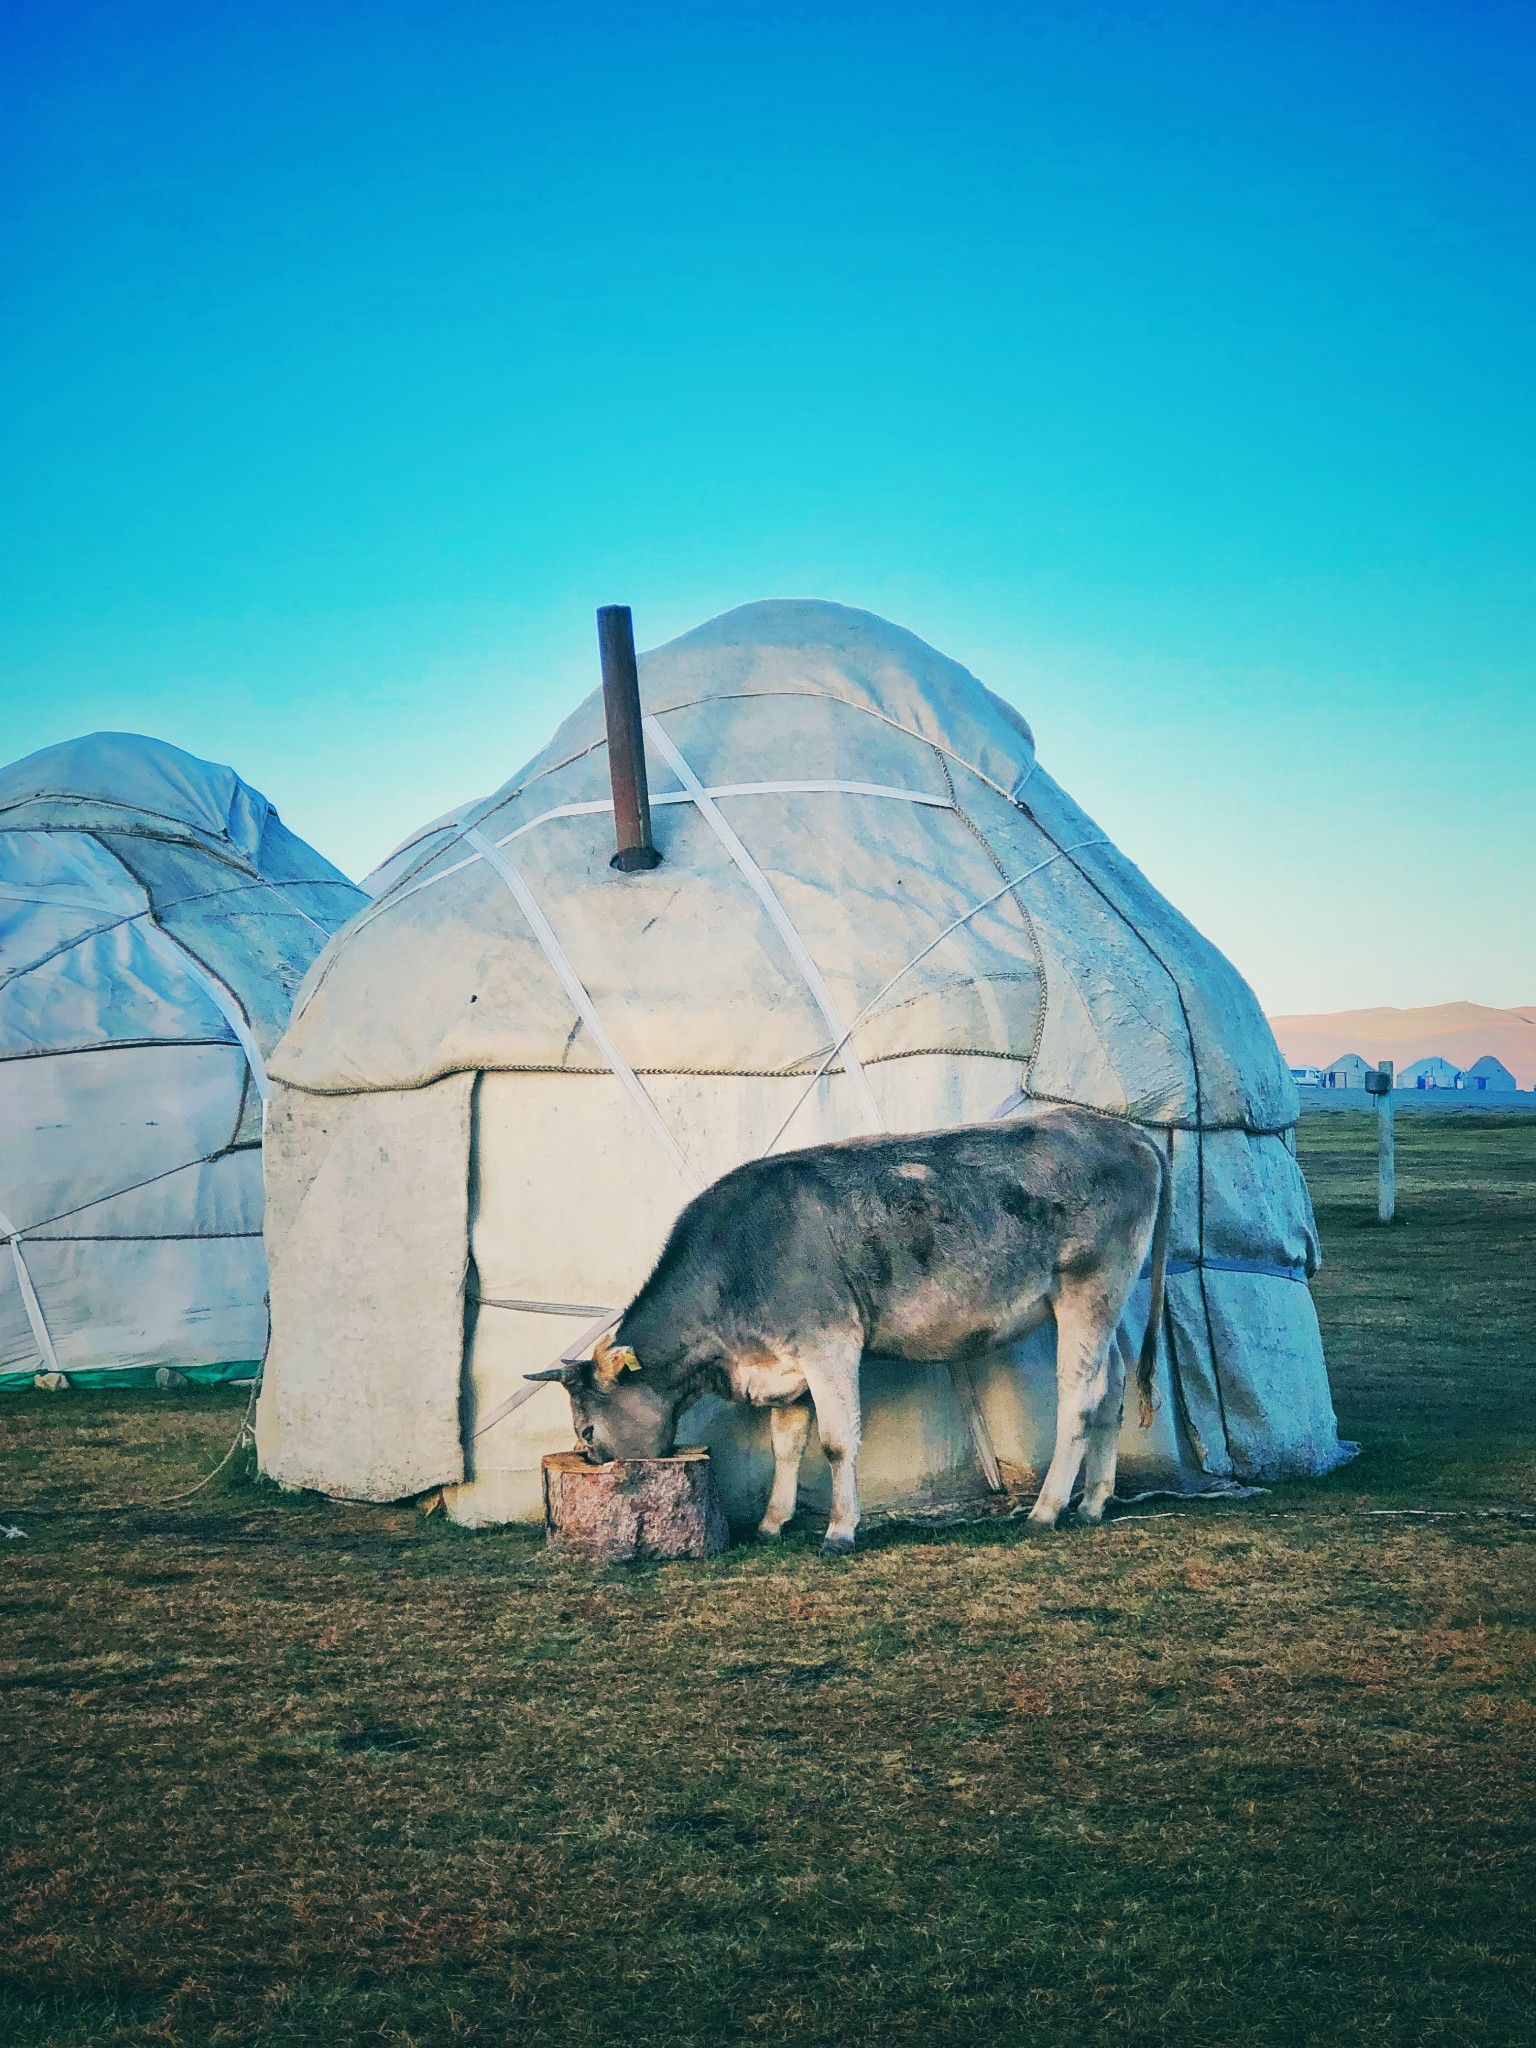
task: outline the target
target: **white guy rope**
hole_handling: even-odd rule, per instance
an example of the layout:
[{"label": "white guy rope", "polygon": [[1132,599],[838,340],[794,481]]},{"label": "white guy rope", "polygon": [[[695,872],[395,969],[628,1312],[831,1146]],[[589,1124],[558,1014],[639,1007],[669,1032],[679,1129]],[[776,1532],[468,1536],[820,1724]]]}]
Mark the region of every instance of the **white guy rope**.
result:
[{"label": "white guy rope", "polygon": [[[757,897],[783,939],[835,1041],[846,1042],[849,1034],[838,1005],[796,928],[766,876],[656,718],[647,715],[643,722],[647,736],[671,767]],[[870,1131],[878,1133],[886,1128],[863,1067],[849,1046],[843,1062]]]},{"label": "white guy rope", "polygon": [[692,1192],[702,1192],[703,1183],[664,1122],[652,1098],[619,1051],[522,875],[508,858],[475,827],[468,828],[463,836],[502,878],[513,895],[563,988],[613,1071]]},{"label": "white guy rope", "polygon": [[[1029,869],[1005,882],[1000,888],[951,921],[925,946],[902,966],[863,1007],[847,1029],[850,1036],[903,977],[918,965],[955,931],[1014,889],[1057,860],[1090,846],[1110,843],[1105,835],[1101,835],[1056,850]],[[771,1152],[824,1076],[832,1061],[843,1048],[843,1040],[831,1048],[765,1149],[763,1157]]]}]

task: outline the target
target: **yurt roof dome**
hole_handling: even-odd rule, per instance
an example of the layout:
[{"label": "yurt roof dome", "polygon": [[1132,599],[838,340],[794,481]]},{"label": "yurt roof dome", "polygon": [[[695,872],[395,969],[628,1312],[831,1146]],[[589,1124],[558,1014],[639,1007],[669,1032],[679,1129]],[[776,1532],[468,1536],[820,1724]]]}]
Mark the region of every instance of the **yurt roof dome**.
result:
[{"label": "yurt roof dome", "polygon": [[267,799],[229,768],[204,761],[165,742],[132,733],[99,733],[60,743],[0,768],[0,917],[5,927],[7,972],[0,984],[0,1055],[72,1050],[87,1045],[232,1035],[231,1012],[214,990],[224,988],[244,1014],[254,1045],[268,1051],[287,1022],[292,996],[319,946],[364,899],[351,882],[283,824]]},{"label": "yurt roof dome", "polygon": [[[985,688],[972,673],[907,630],[870,612],[826,601],[778,599],[745,604],[706,622],[638,660],[646,709],[656,712],[732,698],[820,698],[837,700],[930,743],[1009,793],[1034,765],[1034,739],[1020,712]],[[604,737],[601,691],[583,702],[519,779],[525,782],[578,747],[600,744]]]},{"label": "yurt roof dome", "polygon": [[[1034,1092],[1154,1119],[1275,1130],[1295,1120],[1295,1091],[1253,995],[1223,957],[1177,914],[1037,763],[1028,722],[960,665],[887,621],[834,603],[780,600],[741,607],[640,658],[658,869],[616,877],[601,692],[585,699],[520,775],[430,830],[387,862],[382,894],[329,945],[307,979],[273,1073],[315,1093],[411,1087],[464,1070],[610,1071],[615,1046],[635,1072],[813,1073],[824,1058],[856,1065],[940,1050],[986,1055],[1027,1066]],[[607,1045],[570,993],[578,983],[607,1025]]]},{"label": "yurt roof dome", "polygon": [[0,769],[0,829],[100,827],[195,840],[255,862],[273,807],[230,768],[202,760],[166,742],[136,733],[99,732],[45,748]]},{"label": "yurt roof dome", "polygon": [[[872,613],[828,601],[776,599],[742,604],[638,659],[646,707],[653,713],[722,698],[820,696],[835,699],[906,728],[1009,788],[1034,767],[1034,737],[1019,711],[991,693],[970,672],[908,631]],[[596,690],[565,720],[539,755],[490,797],[456,806],[411,833],[362,883],[376,898],[423,859],[439,838],[462,827],[475,812],[526,786],[551,768],[605,741],[602,693]]]}]

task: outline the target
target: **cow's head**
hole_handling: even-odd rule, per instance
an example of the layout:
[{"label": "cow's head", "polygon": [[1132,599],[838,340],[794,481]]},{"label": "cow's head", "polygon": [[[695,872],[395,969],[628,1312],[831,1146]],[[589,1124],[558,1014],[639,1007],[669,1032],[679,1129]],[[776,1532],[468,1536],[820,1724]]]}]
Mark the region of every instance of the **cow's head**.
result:
[{"label": "cow's head", "polygon": [[568,1363],[526,1377],[535,1381],[560,1381],[569,1393],[578,1442],[589,1461],[602,1464],[614,1459],[642,1459],[668,1456],[674,1447],[676,1418],[681,1402],[677,1394],[659,1385],[656,1376],[646,1372],[632,1347],[616,1344],[606,1335],[599,1339],[590,1362]]}]

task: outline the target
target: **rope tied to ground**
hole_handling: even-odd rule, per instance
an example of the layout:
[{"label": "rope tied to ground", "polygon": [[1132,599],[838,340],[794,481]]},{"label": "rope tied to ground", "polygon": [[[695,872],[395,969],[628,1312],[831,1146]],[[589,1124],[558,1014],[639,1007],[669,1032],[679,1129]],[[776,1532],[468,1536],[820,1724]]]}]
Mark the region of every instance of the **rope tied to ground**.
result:
[{"label": "rope tied to ground", "polygon": [[[63,1503],[14,1503],[13,1512],[30,1515],[109,1514],[150,1510],[174,1505],[191,1498],[205,1489],[224,1471],[239,1452],[255,1443],[254,1414],[261,1383],[259,1374],[251,1383],[251,1391],[233,1440],[216,1465],[189,1487],[149,1500],[102,1503],[77,1502]],[[25,1536],[25,1531],[7,1525],[2,1532],[6,1537]]]}]

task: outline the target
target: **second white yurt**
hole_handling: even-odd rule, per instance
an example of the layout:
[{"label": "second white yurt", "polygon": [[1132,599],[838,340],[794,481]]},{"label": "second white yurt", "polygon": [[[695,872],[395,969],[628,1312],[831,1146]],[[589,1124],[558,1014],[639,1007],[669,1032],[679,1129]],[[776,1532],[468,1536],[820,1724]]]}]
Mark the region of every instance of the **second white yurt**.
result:
[{"label": "second white yurt", "polygon": [[331,933],[367,899],[281,821],[266,800],[231,771],[139,735],[103,733],[43,750],[0,770],[0,1385],[133,1383],[171,1372],[199,1381],[254,1376],[266,1336],[261,1147],[266,1057],[286,1025],[297,984]]},{"label": "second white yurt", "polygon": [[[827,603],[773,602],[737,609],[640,660],[658,867],[618,873],[602,696],[584,702],[531,764],[493,795],[441,822],[388,866],[378,896],[317,961],[273,1061],[267,1149],[273,1337],[257,1422],[262,1466],[284,1484],[379,1500],[446,1486],[450,1512],[470,1523],[538,1517],[540,1454],[572,1442],[564,1390],[523,1379],[591,1336],[636,1290],[690,1194],[747,1157],[865,1131],[926,1129],[1070,1101],[1143,1126],[1171,1158],[1176,1212],[1157,1419],[1150,1435],[1128,1422],[1121,1449],[1130,1480],[1181,1485],[1327,1471],[1342,1458],[1308,1282],[1318,1256],[1310,1203],[1290,1145],[1298,1099],[1265,1020],[1245,983],[1039,767],[1026,721],[954,662],[882,619]],[[1050,1327],[1024,1346],[959,1369],[868,1360],[860,1483],[866,1510],[920,1507],[1032,1484],[1048,1459],[1055,1411]],[[737,1514],[760,1512],[770,1464],[762,1416],[705,1403],[684,1424],[711,1444]],[[826,1475],[813,1438],[802,1480],[814,1500]]]}]

